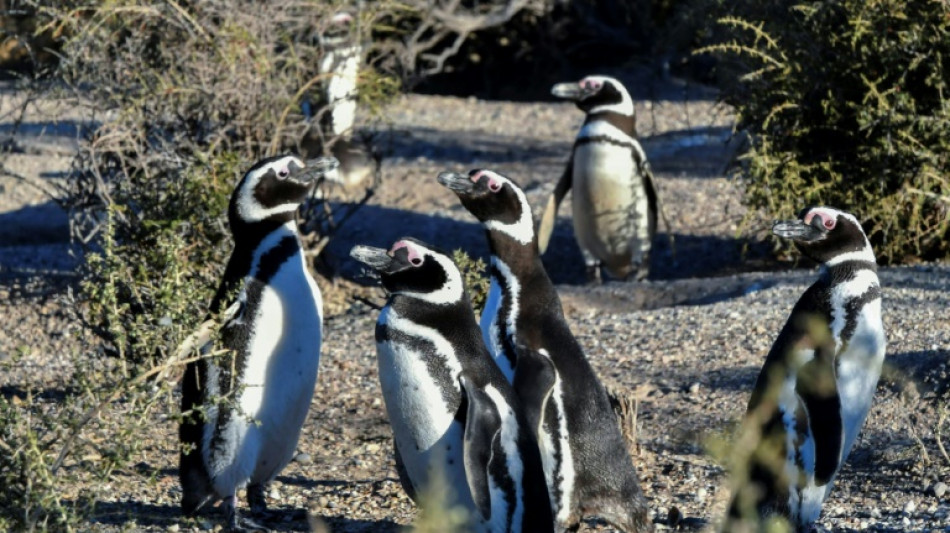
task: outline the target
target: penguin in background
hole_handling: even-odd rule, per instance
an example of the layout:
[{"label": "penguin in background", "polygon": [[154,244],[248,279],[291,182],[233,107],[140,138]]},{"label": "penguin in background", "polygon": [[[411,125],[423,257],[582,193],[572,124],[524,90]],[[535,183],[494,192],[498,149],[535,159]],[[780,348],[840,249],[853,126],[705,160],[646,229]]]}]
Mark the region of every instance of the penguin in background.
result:
[{"label": "penguin in background", "polygon": [[[346,191],[352,191],[378,177],[381,157],[366,140],[354,135],[355,120],[357,111],[359,70],[362,64],[363,50],[356,9],[338,11],[326,21],[317,39],[323,54],[318,69],[323,81],[320,86],[322,93],[316,103],[306,100],[302,104],[304,115],[316,119],[300,141],[300,150],[306,157],[333,156],[339,161],[340,166],[325,177],[329,183],[339,185]],[[320,114],[315,116],[320,106],[327,106]]]},{"label": "penguin in background", "polygon": [[802,254],[821,264],[818,278],[799,299],[768,354],[752,394],[740,437],[746,445],[754,446],[744,464],[738,465],[735,475],[739,480],[732,496],[724,531],[732,532],[764,530],[768,521],[781,516],[798,532],[812,531],[835,479],[852,448],[869,411],[884,360],[886,341],[881,312],[881,292],[875,256],[859,221],[851,214],[829,207],[812,207],[802,210],[797,220],[777,221],[772,228],[775,235],[792,240]]},{"label": "penguin in background", "polygon": [[291,155],[262,159],[247,171],[231,196],[228,215],[235,246],[209,311],[221,325],[213,336],[213,320],[206,322],[198,333],[185,342],[205,355],[222,349],[227,355],[200,359],[187,364],[183,379],[179,435],[181,444],[179,476],[183,491],[181,504],[184,515],[192,515],[206,505],[221,500],[230,530],[260,529],[256,523],[238,516],[236,492],[246,487],[248,504],[255,515],[266,511],[266,485],[291,461],[311,402],[317,377],[322,337],[322,299],[320,291],[307,269],[294,215],[318,179],[337,166],[335,159],[325,158],[307,163]]},{"label": "penguin in background", "polygon": [[612,278],[642,280],[649,274],[651,249],[657,223],[658,197],[655,180],[644,152],[636,137],[636,117],[632,99],[624,86],[616,79],[604,76],[589,76],[577,82],[559,83],[552,88],[552,94],[556,97],[573,101],[587,116],[577,135],[566,168],[547,203],[538,231],[539,250],[542,254],[546,251],[555,223],[559,205],[569,190],[573,189],[572,204],[572,218],[575,237],[584,258],[588,282],[600,282],[602,267]]},{"label": "penguin in background", "polygon": [[448,505],[465,507],[469,512],[471,530],[489,532],[553,532],[553,519],[537,442],[511,387],[485,348],[458,268],[447,254],[415,239],[402,238],[388,250],[366,246],[354,246],[350,256],[375,270],[389,295],[376,326],[378,365],[381,388],[394,437],[395,452],[405,474],[400,476],[410,496],[425,492],[436,472],[441,473],[454,491]]},{"label": "penguin in background", "polygon": [[491,254],[489,294],[481,319],[483,337],[496,362],[513,386],[538,435],[547,482],[558,531],[576,531],[583,516],[600,516],[625,533],[653,531],[647,503],[639,484],[637,473],[604,388],[565,320],[558,295],[541,262],[530,206],[523,191],[510,179],[491,170],[475,169],[466,175],[453,172],[440,173],[437,180],[456,194],[463,205],[481,222],[487,233]]}]

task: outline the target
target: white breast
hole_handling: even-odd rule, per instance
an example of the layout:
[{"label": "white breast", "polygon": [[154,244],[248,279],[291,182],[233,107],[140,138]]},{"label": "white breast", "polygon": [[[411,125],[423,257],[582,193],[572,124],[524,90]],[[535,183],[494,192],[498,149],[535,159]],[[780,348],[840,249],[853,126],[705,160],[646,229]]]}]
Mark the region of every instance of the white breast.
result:
[{"label": "white breast", "polygon": [[626,260],[640,249],[649,250],[649,204],[645,189],[631,148],[606,142],[591,142],[577,146],[574,153],[573,182],[573,220],[576,236],[581,246],[600,259],[608,262],[615,257],[619,260]]},{"label": "white breast", "polygon": [[[427,484],[433,468],[443,469],[449,483],[461,494],[459,499],[471,508],[475,507],[467,486],[462,457],[462,448],[464,427],[454,419],[457,406],[447,406],[440,386],[429,372],[422,355],[413,346],[390,340],[377,343],[378,366],[381,388],[395,439],[407,472],[415,487],[420,491]],[[451,381],[457,392],[461,394],[458,378],[461,368],[447,340],[434,329],[422,326],[401,317],[388,306],[380,315],[379,322],[391,330],[426,341],[436,348],[434,354],[443,362],[451,377]]]},{"label": "white breast", "polygon": [[881,300],[877,299],[866,304],[858,315],[856,328],[845,350],[838,355],[837,380],[838,391],[841,402],[843,424],[845,435],[843,457],[847,457],[867,416],[880,375],[885,355],[886,343],[881,316]]},{"label": "white breast", "polygon": [[293,457],[301,429],[312,399],[318,371],[322,332],[322,301],[319,289],[307,271],[300,251],[279,267],[269,284],[263,287],[258,308],[251,310],[249,348],[243,372],[243,381],[237,389],[239,411],[224,430],[227,439],[233,442],[233,448],[225,456],[212,459],[216,488],[222,495],[246,483],[267,481],[277,474]]}]

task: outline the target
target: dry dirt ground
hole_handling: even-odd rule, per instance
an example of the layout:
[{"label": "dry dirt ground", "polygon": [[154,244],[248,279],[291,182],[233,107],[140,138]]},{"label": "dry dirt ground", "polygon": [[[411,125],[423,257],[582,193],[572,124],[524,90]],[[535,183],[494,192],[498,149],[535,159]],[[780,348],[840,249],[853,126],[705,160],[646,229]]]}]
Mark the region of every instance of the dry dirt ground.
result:
[{"label": "dry dirt ground", "polygon": [[[570,204],[566,201],[545,263],[559,287],[567,318],[606,385],[639,401],[635,460],[658,527],[669,528],[669,510],[675,506],[684,516],[680,527],[711,530],[722,513],[728,479],[721,462],[708,452],[715,442],[728,443],[765,355],[795,301],[815,276],[814,269],[771,262],[764,243],[733,239],[743,212],[735,184],[722,176],[732,115],[700,87],[668,85],[636,87],[640,136],[655,171],[671,227],[657,238],[650,280],[637,284],[581,285],[583,270],[570,227]],[[336,532],[388,532],[410,524],[417,512],[400,488],[393,465],[391,437],[376,375],[373,329],[377,311],[349,298],[354,282],[368,284],[346,254],[355,243],[387,246],[403,234],[482,257],[488,252],[482,232],[450,192],[435,184],[435,174],[444,169],[493,168],[519,181],[538,210],[559,175],[581,116],[571,105],[559,103],[515,103],[414,95],[400,99],[390,110],[391,131],[379,138],[388,152],[378,193],[339,233],[326,251],[325,261],[341,281],[323,284],[328,305],[320,378],[297,458],[274,483],[271,505],[280,515],[268,525],[279,531],[307,530],[307,522],[292,517],[292,509],[307,509]],[[950,356],[950,265],[931,264],[881,269],[889,343],[887,363],[868,422],[821,516],[821,528],[835,531],[950,531],[950,461],[939,451],[935,432]],[[21,364],[0,376],[0,392],[10,396],[28,386],[53,391],[66,387],[67,354],[78,349],[64,301],[74,279],[75,260],[69,256],[64,216],[33,186],[47,187],[62,179],[81,124],[63,110],[38,108],[17,153],[5,160],[7,168],[23,177],[0,176],[0,313],[7,325],[0,333],[0,359],[22,353]],[[178,513],[176,427],[160,413],[138,465],[109,479],[88,530],[186,531],[216,528],[217,514],[183,522]],[[591,531],[611,531],[594,519],[583,526]],[[378,299],[379,291],[365,288],[362,292]],[[666,234],[675,236],[675,256]],[[8,94],[1,110],[14,105]]]}]

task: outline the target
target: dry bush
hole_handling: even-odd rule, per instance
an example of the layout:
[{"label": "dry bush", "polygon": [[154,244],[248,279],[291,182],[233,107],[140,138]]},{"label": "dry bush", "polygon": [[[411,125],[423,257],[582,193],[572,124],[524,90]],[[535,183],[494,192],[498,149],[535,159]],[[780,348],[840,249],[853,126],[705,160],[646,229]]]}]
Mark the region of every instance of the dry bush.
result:
[{"label": "dry bush", "polygon": [[770,218],[789,218],[807,204],[833,205],[858,214],[880,260],[886,263],[950,257],[950,108],[947,65],[950,60],[950,3],[925,0],[847,0],[840,2],[803,3],[792,1],[773,3],[741,2],[731,8],[736,14],[722,19],[720,43],[699,50],[722,57],[733,70],[734,77],[724,77],[723,99],[736,107],[742,127],[750,134],[751,144],[740,170],[750,213]]}]

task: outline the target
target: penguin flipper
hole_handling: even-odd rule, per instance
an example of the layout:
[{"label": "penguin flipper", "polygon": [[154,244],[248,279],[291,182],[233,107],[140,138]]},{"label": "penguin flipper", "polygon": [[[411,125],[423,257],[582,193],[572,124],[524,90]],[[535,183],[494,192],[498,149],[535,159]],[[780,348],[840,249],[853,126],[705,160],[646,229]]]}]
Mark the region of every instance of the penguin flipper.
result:
[{"label": "penguin flipper", "polygon": [[808,424],[814,439],[815,454],[814,475],[816,484],[824,485],[830,482],[843,459],[841,456],[844,439],[844,431],[841,416],[841,403],[836,384],[835,374],[834,349],[828,345],[817,348],[814,358],[806,363],[799,369],[796,379],[796,391],[808,415]]},{"label": "penguin flipper", "polygon": [[517,363],[514,374],[513,385],[528,423],[533,429],[535,438],[538,438],[547,402],[553,390],[557,377],[557,371],[547,352],[543,350],[533,350],[524,345],[516,345]]},{"label": "penguin flipper", "polygon": [[501,426],[500,415],[494,403],[484,390],[478,389],[466,376],[461,376],[460,380],[468,402],[463,444],[463,454],[466,476],[473,501],[485,520],[489,520],[491,516],[491,495],[489,481],[489,466],[493,458],[493,451],[496,441],[500,438]]},{"label": "penguin flipper", "polygon": [[556,220],[557,211],[561,202],[571,188],[573,179],[573,154],[572,154],[561,177],[548,201],[538,227],[538,237],[539,253],[543,254],[547,248]]},{"label": "penguin flipper", "polygon": [[395,466],[400,483],[406,493],[412,501],[418,503],[417,494],[403,462],[398,446],[395,440],[393,440],[393,449],[395,461]]},{"label": "penguin flipper", "polygon": [[649,216],[648,224],[650,236],[655,235],[658,216],[662,221],[665,229],[667,233],[672,254],[675,256],[675,244],[671,226],[660,201],[656,181],[651,168],[648,162],[645,159],[640,166],[640,172],[644,182],[647,196]]}]

